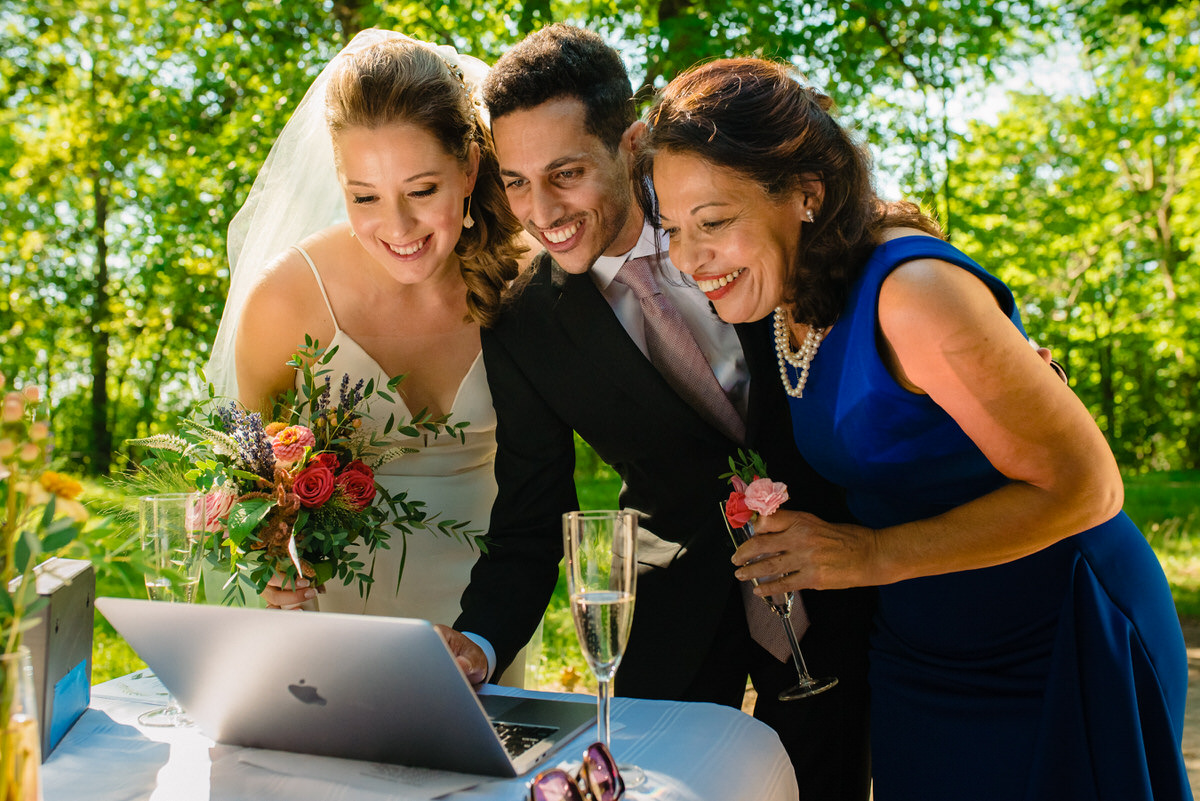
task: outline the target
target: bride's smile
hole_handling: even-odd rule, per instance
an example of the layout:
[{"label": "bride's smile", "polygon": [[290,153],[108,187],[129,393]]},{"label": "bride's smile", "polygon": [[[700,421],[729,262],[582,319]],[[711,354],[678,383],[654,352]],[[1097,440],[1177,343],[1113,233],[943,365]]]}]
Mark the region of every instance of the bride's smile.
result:
[{"label": "bride's smile", "polygon": [[399,257],[404,258],[412,257],[420,253],[432,238],[432,234],[405,245],[395,245],[385,242],[385,244],[392,253]]}]

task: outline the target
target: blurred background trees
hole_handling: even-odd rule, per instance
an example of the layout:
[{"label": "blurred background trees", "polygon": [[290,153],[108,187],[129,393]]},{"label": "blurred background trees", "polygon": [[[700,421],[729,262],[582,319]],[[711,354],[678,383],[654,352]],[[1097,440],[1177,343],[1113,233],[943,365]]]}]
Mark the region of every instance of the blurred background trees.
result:
[{"label": "blurred background trees", "polygon": [[308,4],[241,0],[78,0],[74,3],[0,1],[0,273],[0,367],[15,382],[37,382],[50,389],[57,453],[77,471],[105,475],[125,462],[126,440],[168,425],[201,393],[200,373],[218,322],[228,281],[224,234],[278,131],[316,73],[358,29],[386,27],[493,61],[524,34],[554,20],[588,25],[622,50],[644,103],[667,79],[700,59],[750,53],[790,61],[832,97],[874,150],[885,196],[917,199],[943,222],[955,243],[1014,286],[1031,333],[1067,365],[1073,387],[1096,416],[1126,471],[1200,468],[1200,345],[1197,341],[1200,203],[1197,71],[1200,60],[1200,0],[951,0],[689,0],[560,2],[548,0],[451,0],[445,4],[356,0]]}]

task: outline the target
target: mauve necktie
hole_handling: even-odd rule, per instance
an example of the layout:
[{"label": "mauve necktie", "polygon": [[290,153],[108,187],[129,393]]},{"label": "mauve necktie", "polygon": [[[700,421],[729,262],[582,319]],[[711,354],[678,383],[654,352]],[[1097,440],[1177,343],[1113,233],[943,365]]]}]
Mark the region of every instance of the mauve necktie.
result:
[{"label": "mauve necktie", "polygon": [[[769,606],[763,599],[753,594],[753,583],[744,580],[741,584],[748,626],[752,639],[782,662],[788,661],[792,655],[790,645],[783,627],[785,623]],[[799,594],[796,594],[789,619],[798,640],[802,638],[809,625],[809,621]]]},{"label": "mauve necktie", "polygon": [[[628,260],[619,270],[615,280],[629,287],[639,300],[645,320],[645,333],[650,360],[677,393],[712,424],[739,444],[745,441],[745,424],[715,376],[710,365],[678,310],[662,294],[653,272],[657,256],[645,256]],[[781,661],[787,661],[792,655],[782,622],[764,601],[752,594],[752,585],[743,581],[743,597],[749,629],[753,639]],[[793,605],[792,622],[798,637],[802,636],[809,623],[801,602],[797,599]]]},{"label": "mauve necktie", "polygon": [[656,255],[629,259],[618,271],[615,280],[629,287],[638,299],[644,316],[646,341],[650,360],[677,393],[708,421],[736,442],[743,443],[745,438],[745,423],[716,378],[710,365],[680,313],[663,295],[653,274]]}]

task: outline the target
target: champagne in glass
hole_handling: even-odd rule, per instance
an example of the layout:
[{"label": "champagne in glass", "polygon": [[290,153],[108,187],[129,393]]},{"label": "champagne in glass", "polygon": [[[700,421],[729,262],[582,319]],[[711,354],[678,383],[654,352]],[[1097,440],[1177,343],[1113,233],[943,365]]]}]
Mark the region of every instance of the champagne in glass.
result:
[{"label": "champagne in glass", "polygon": [[[140,523],[139,530],[141,542],[148,564],[145,581],[150,601],[189,603],[194,600],[199,581],[205,535],[206,499],[203,493],[176,493],[161,495],[144,496],[139,499]],[[148,726],[175,727],[193,725],[172,695],[168,694],[168,701],[165,707],[149,711],[139,716],[139,722]]]},{"label": "champagne in glass", "polygon": [[[815,678],[809,673],[796,636],[790,617],[794,601],[794,593],[788,592],[776,595],[764,596],[762,600],[775,612],[782,622],[793,657],[798,677],[797,685],[782,691],[777,695],[780,701],[796,700],[816,695],[834,687],[839,682],[836,677]],[[727,516],[723,501],[719,506],[722,517],[736,548],[756,534],[752,523],[748,522],[740,527],[732,527]],[[762,579],[750,579],[756,587],[763,582],[773,580],[778,576],[770,576]],[[760,559],[751,560],[751,563],[770,557],[764,554]]]},{"label": "champagne in glass", "polygon": [[[609,701],[610,685],[624,652],[632,623],[635,595],[637,518],[631,511],[587,511],[564,514],[564,550],[566,555],[568,588],[575,625],[583,654],[598,682],[597,709],[598,739],[611,750]],[[633,786],[644,781],[644,775],[637,767],[621,764],[620,770],[627,786]]]}]

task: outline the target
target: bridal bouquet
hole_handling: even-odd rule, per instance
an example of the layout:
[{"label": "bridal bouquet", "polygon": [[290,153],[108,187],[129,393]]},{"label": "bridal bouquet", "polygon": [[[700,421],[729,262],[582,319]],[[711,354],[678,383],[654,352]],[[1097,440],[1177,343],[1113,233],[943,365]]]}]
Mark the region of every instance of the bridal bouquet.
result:
[{"label": "bridal bouquet", "polygon": [[759,515],[766,516],[773,514],[789,498],[786,484],[768,479],[765,465],[761,457],[754,450],[746,451],[739,449],[737,457],[729,457],[730,472],[718,476],[729,481],[734,488],[724,506],[725,516],[731,526],[740,528],[753,523]]},{"label": "bridal bouquet", "polygon": [[[336,578],[346,584],[357,582],[364,598],[371,591],[373,566],[359,558],[387,546],[393,530],[405,537],[419,529],[433,529],[483,548],[482,536],[466,530],[468,521],[442,520],[430,515],[421,500],[408,498],[406,492],[390,493],[375,480],[375,469],[416,449],[387,445],[384,438],[393,431],[413,438],[424,432],[462,437],[466,422],[453,423],[419,412],[412,420],[399,422],[391,415],[383,426],[365,425],[371,399],[388,401],[402,377],[393,378],[384,388],[343,376],[335,391],[327,364],[337,349],[324,350],[308,336],[305,345],[288,363],[302,373],[301,388],[278,399],[269,423],[235,403],[211,398],[182,421],[182,431],[131,441],[154,450],[161,459],[183,463],[185,479],[195,490],[208,494],[206,532],[211,533],[210,551],[234,576],[243,578],[259,593],[277,571],[284,574],[286,587],[302,576],[316,586]],[[225,602],[246,601],[240,580],[228,581]]]}]

